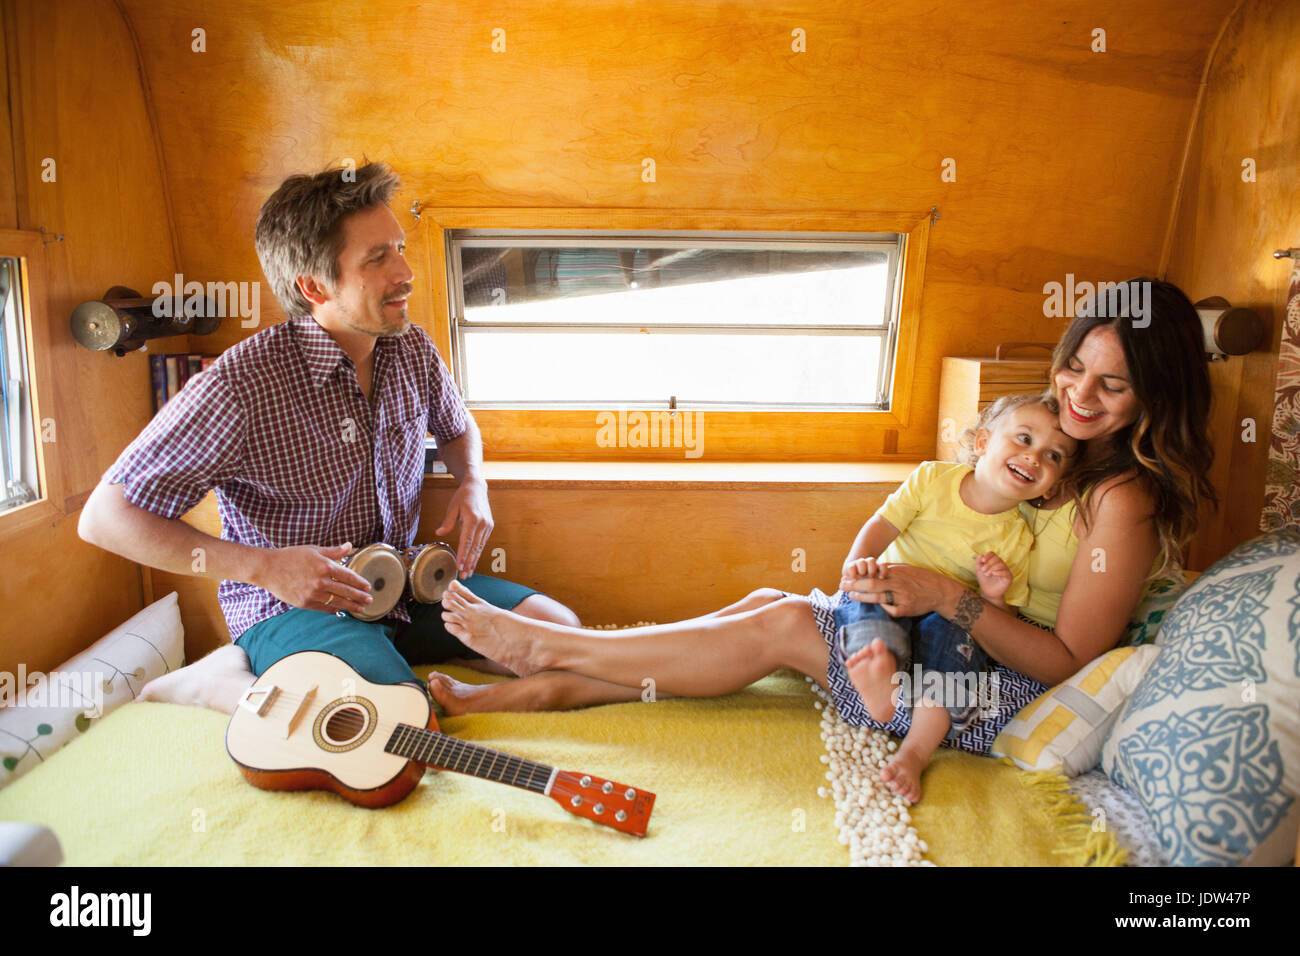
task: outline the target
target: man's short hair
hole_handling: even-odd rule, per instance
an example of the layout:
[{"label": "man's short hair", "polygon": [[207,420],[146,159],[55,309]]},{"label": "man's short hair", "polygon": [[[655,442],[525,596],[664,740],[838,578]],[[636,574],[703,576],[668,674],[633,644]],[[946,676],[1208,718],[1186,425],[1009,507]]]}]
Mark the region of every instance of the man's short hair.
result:
[{"label": "man's short hair", "polygon": [[297,288],[296,278],[302,274],[322,277],[332,292],[338,280],[338,260],[343,244],[343,220],[349,215],[379,205],[386,205],[394,192],[402,183],[386,163],[368,163],[355,169],[350,166],[327,169],[315,175],[298,174],[287,178],[262,206],[255,229],[255,247],[264,272],[280,305],[290,318],[311,315],[312,305]]}]

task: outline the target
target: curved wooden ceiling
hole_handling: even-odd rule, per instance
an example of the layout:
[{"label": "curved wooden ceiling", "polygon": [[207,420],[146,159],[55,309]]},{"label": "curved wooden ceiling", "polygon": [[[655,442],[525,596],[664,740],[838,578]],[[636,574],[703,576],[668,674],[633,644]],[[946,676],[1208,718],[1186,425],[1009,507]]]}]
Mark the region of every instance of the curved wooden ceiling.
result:
[{"label": "curved wooden ceiling", "polygon": [[[385,158],[404,176],[408,200],[452,206],[591,206],[771,209],[924,210],[937,203],[944,219],[932,239],[929,280],[1041,289],[1040,272],[1155,270],[1192,110],[1207,54],[1234,0],[1024,3],[1015,14],[1004,0],[950,4],[915,2],[787,5],[779,11],[693,2],[540,4],[503,10],[495,3],[316,2],[294,3],[118,0],[137,40],[158,126],[185,270],[237,278],[258,274],[251,231],[259,204],[284,176],[349,157]],[[641,182],[642,158],[656,159],[657,182]],[[940,163],[955,158],[957,182],[940,182]],[[1093,29],[1106,30],[1106,53],[1091,51]],[[191,51],[193,29],[206,31],[206,53]],[[807,52],[791,51],[795,29],[805,32]],[[504,30],[505,51],[492,50],[496,29]]]}]

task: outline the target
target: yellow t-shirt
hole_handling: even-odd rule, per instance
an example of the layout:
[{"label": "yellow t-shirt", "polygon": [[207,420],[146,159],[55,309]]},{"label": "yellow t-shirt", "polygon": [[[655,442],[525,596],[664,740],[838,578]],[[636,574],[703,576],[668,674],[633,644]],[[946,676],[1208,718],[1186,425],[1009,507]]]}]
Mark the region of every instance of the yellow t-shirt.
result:
[{"label": "yellow t-shirt", "polygon": [[1018,508],[1030,528],[1036,544],[1029,556],[1028,567],[1029,601],[1020,609],[1023,616],[1048,627],[1055,627],[1061,599],[1078,549],[1078,540],[1072,531],[1077,508],[1072,500],[1054,510],[1036,509],[1023,501]]},{"label": "yellow t-shirt", "polygon": [[1014,580],[1004,598],[1009,605],[1021,607],[1029,601],[1028,564],[1034,537],[1017,508],[996,514],[981,514],[963,503],[959,491],[962,480],[974,470],[967,465],[933,461],[922,463],[886,501],[877,514],[899,530],[899,535],[880,556],[881,561],[909,564],[932,569],[979,591],[975,571],[976,555],[992,550],[1003,560]]},{"label": "yellow t-shirt", "polygon": [[[1061,599],[1077,554],[1079,543],[1073,529],[1077,511],[1074,500],[1069,501],[1053,510],[1037,509],[1025,502],[1020,503],[1019,509],[1036,543],[1029,557],[1028,570],[1029,600],[1021,609],[1021,615],[1050,628],[1055,628]],[[1162,561],[1161,555],[1157,553],[1148,575],[1154,576]],[[1149,581],[1143,591],[1143,599],[1161,579]],[[1182,580],[1181,572],[1174,571],[1175,580]]]}]

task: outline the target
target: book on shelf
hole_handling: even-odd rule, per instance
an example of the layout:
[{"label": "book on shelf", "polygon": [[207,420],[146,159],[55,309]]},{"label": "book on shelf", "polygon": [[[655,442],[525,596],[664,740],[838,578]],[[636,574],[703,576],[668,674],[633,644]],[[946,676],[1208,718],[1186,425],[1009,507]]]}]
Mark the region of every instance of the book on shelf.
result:
[{"label": "book on shelf", "polygon": [[425,474],[448,474],[447,464],[442,460],[435,438],[426,435],[425,442]]},{"label": "book on shelf", "polygon": [[188,380],[210,367],[217,357],[195,353],[174,353],[170,354],[153,354],[149,356],[154,409],[155,413],[160,410],[165,403],[181,391]]}]

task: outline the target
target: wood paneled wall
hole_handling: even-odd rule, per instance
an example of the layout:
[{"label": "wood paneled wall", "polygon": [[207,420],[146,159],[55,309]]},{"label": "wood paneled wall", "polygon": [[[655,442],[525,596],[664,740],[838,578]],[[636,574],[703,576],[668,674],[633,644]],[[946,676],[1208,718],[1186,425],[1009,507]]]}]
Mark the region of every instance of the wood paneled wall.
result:
[{"label": "wood paneled wall", "polygon": [[[1195,300],[1215,294],[1259,312],[1270,325],[1269,349],[1211,365],[1215,385],[1214,438],[1216,461],[1212,479],[1223,503],[1218,515],[1207,514],[1191,554],[1192,567],[1203,568],[1258,532],[1271,429],[1279,341],[1293,261],[1273,259],[1274,249],[1300,246],[1300,29],[1300,5],[1290,0],[1245,0],[1225,31],[1208,74],[1204,102],[1193,141],[1174,233],[1168,276]],[[1254,182],[1243,179],[1245,160],[1254,161]],[[1255,442],[1247,442],[1247,419],[1254,422]]]},{"label": "wood paneled wall", "polygon": [[[140,38],[144,70],[154,94],[186,273],[205,281],[260,281],[251,237],[259,205],[285,176],[349,158],[386,159],[407,184],[393,205],[411,235],[410,201],[434,207],[587,207],[598,226],[603,208],[870,213],[941,211],[930,236],[909,426],[893,438],[884,426],[863,440],[862,459],[889,453],[919,459],[932,453],[941,356],[988,353],[999,340],[1055,340],[1064,326],[1043,314],[1043,285],[1071,274],[1096,281],[1153,273],[1158,265],[1192,109],[1206,56],[1234,0],[1004,2],[769,4],[657,2],[502,5],[483,0],[444,4],[305,2],[120,0]],[[423,286],[412,299],[412,318],[432,328],[430,271],[412,260]],[[223,346],[251,332],[232,323],[217,342]],[[263,295],[264,324],[280,318],[270,295]],[[655,182],[641,181],[645,157],[656,162]],[[1096,29],[1105,30],[1106,52],[1092,52]],[[944,159],[954,160],[956,181],[942,181]]]},{"label": "wood paneled wall", "polygon": [[[95,356],[73,346],[65,325],[72,305],[120,282],[146,289],[177,271],[199,281],[262,281],[251,238],[258,206],[285,176],[349,158],[389,160],[407,184],[393,204],[412,242],[415,320],[433,329],[430,255],[405,211],[414,199],[435,207],[592,208],[657,209],[862,213],[940,209],[930,234],[910,427],[871,440],[860,452],[928,458],[933,444],[941,356],[990,353],[999,340],[1056,339],[1064,323],[1043,315],[1044,282],[1117,279],[1157,271],[1199,81],[1213,42],[1235,0],[960,4],[789,4],[779,8],[680,1],[499,7],[484,0],[447,4],[174,0],[7,0],[4,17],[15,159],[12,196],[0,188],[0,217],[11,204],[18,228],[48,227],[69,237],[46,252],[58,349],[60,442],[67,442],[65,518],[4,543],[2,599],[19,613],[6,621],[0,668],[20,653],[30,666],[50,666],[141,605],[136,569],[77,540],[76,511],[92,484],[150,417],[146,356]],[[788,578],[792,589],[823,580],[871,504],[826,492],[738,493],[734,504],[693,494],[502,489],[492,496],[510,575],[553,592],[595,623],[700,611],[779,578],[789,553],[813,528],[834,546],[811,545],[809,572]],[[1294,195],[1294,143],[1267,124],[1295,114],[1294,61],[1275,32],[1294,41],[1294,3],[1247,0],[1222,49],[1243,51],[1215,69],[1179,215],[1170,276],[1192,293],[1278,306],[1276,279],[1227,265],[1297,240],[1270,232],[1269,208]],[[1236,121],[1260,165],[1253,200],[1229,191],[1224,128]],[[206,635],[220,630],[206,582],[188,582],[187,622]],[[580,589],[556,568],[559,553],[616,557],[619,569],[591,560]],[[218,336],[188,342],[194,350],[217,351],[256,331],[230,321]],[[696,547],[701,527],[751,549],[731,556]],[[1243,363],[1242,401],[1259,410],[1261,365]],[[261,327],[282,319],[264,284]],[[40,183],[40,160],[59,160],[58,184]],[[645,589],[669,588],[670,601],[640,603]],[[437,491],[427,493],[425,522],[442,513]],[[640,177],[645,157],[656,160],[655,182]],[[761,537],[733,538],[744,525],[763,529]],[[1106,52],[1094,52],[1095,29],[1105,30]],[[940,178],[947,159],[955,163],[956,181]],[[1257,218],[1237,219],[1243,201]],[[1220,544],[1240,528],[1219,529]]]},{"label": "wood paneled wall", "polygon": [[[3,7],[10,125],[5,124],[3,151],[14,160],[6,190],[0,190],[0,214],[8,228],[64,233],[65,240],[49,244],[28,265],[43,272],[47,308],[31,317],[49,333],[52,386],[42,397],[42,415],[54,418],[54,443],[44,446],[49,482],[56,495],[50,520],[16,530],[0,521],[0,670],[12,670],[21,661],[31,670],[52,668],[142,608],[140,567],[81,541],[75,532],[81,506],[103,471],[147,422],[151,413],[147,357],[138,353],[122,358],[87,351],[75,344],[68,327],[73,306],[119,283],[147,288],[174,270],[175,259],[158,158],[131,35],[116,6],[103,0],[8,0]],[[159,349],[182,350],[184,340],[161,340]],[[54,182],[42,179],[46,159],[54,160]]]}]

